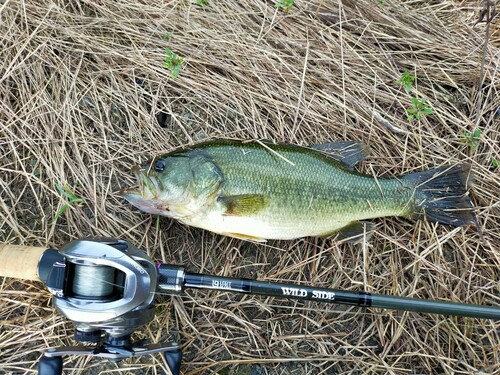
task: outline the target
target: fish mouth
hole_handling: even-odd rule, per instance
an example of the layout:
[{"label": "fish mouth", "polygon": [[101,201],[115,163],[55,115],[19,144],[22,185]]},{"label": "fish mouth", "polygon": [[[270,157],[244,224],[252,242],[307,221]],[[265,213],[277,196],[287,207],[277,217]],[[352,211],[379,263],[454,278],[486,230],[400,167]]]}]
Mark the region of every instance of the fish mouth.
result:
[{"label": "fish mouth", "polygon": [[137,187],[123,189],[117,192],[117,195],[121,197],[140,210],[147,213],[158,215],[169,216],[170,206],[169,201],[164,199],[164,186],[156,172],[150,170],[150,165],[135,165],[130,169],[137,181]]},{"label": "fish mouth", "polygon": [[137,181],[138,187],[127,188],[119,190],[117,194],[126,200],[133,204],[141,200],[148,199],[157,199],[159,194],[160,190],[159,184],[157,178],[148,173],[149,165],[147,170],[144,166],[134,165],[131,169],[132,174],[134,175]]}]

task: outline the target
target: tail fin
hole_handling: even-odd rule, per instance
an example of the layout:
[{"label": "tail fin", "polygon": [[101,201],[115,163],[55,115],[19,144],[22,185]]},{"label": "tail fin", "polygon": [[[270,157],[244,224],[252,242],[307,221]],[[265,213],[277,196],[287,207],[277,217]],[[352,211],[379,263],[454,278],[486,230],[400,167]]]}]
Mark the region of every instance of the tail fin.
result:
[{"label": "tail fin", "polygon": [[464,163],[452,166],[445,166],[427,171],[415,173],[405,176],[404,179],[416,187],[415,194],[415,207],[412,217],[416,219],[424,218],[430,221],[446,224],[458,227],[473,224],[480,231],[473,209],[472,203],[467,195],[467,191],[472,184],[473,177],[472,177],[469,164]]}]

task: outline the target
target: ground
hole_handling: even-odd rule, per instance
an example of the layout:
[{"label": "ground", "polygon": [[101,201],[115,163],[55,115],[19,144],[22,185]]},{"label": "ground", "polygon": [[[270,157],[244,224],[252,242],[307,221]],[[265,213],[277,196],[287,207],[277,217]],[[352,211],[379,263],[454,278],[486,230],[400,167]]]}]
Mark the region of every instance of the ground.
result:
[{"label": "ground", "polygon": [[[276,5],[287,1],[182,1],[11,1],[0,1],[0,242],[55,247],[84,236],[110,236],[121,238],[147,251],[157,261],[181,264],[193,272],[287,282],[358,291],[499,306],[500,242],[499,170],[500,154],[499,80],[500,38],[498,15],[487,24],[488,15],[476,24],[487,1],[398,1],[394,0],[294,1],[289,10]],[[376,232],[368,243],[354,245],[316,238],[254,244],[190,228],[173,221],[140,213],[116,195],[118,189],[134,185],[130,166],[177,147],[216,137],[271,140],[306,145],[342,140],[356,140],[370,145],[371,155],[358,169],[377,176],[394,176],[460,162],[470,163],[476,179],[470,193],[476,209],[482,236],[472,227],[458,228],[397,218],[376,219]],[[183,374],[419,374],[426,373],[483,374],[500,373],[499,322],[374,309],[361,309],[218,292],[189,290],[177,297],[158,296],[156,319],[135,335],[157,342],[174,338],[183,344]],[[34,374],[41,351],[51,346],[74,345],[72,325],[52,309],[48,292],[41,283],[0,277],[0,373]],[[118,364],[103,364],[91,358],[66,357],[65,367],[70,374],[118,373],[155,374],[166,370],[160,356],[151,356]],[[415,79],[407,90],[398,81],[405,71]],[[65,206],[72,196],[81,199]]]}]

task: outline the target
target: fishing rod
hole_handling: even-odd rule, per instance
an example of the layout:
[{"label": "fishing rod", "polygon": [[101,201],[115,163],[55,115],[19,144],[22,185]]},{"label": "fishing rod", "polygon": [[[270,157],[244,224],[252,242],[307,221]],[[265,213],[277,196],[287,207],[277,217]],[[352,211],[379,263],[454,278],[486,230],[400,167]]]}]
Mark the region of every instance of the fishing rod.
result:
[{"label": "fishing rod", "polygon": [[53,296],[53,304],[58,311],[75,325],[75,341],[95,344],[52,348],[47,349],[39,361],[39,375],[62,375],[64,355],[86,355],[114,361],[149,354],[162,353],[173,375],[179,375],[182,356],[180,345],[174,342],[145,345],[131,342],[131,334],[154,318],[154,296],[162,292],[168,294],[180,294],[187,288],[207,289],[329,303],[407,311],[500,320],[500,307],[478,305],[356,292],[286,283],[260,281],[251,279],[224,277],[186,272],[182,266],[167,264],[157,264],[143,251],[122,240],[107,238],[86,238],[68,243],[59,250],[11,245],[0,245],[0,276],[4,276],[43,281]]}]

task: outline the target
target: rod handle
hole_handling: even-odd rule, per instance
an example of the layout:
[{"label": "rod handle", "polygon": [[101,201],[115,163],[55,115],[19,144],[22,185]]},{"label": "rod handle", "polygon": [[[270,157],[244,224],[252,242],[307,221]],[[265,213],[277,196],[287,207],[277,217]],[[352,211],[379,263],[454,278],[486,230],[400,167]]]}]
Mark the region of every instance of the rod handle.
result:
[{"label": "rod handle", "polygon": [[0,276],[29,280],[39,281],[37,270],[40,259],[46,248],[42,247],[36,247],[5,244],[0,244]]}]

